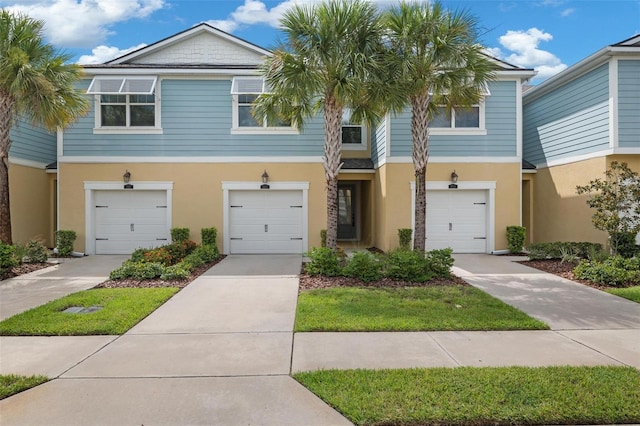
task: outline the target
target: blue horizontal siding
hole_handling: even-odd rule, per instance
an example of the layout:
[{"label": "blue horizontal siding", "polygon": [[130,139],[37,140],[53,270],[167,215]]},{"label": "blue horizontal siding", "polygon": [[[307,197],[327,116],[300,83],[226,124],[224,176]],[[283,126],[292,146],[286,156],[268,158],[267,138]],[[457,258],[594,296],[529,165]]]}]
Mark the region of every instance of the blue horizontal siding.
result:
[{"label": "blue horizontal siding", "polygon": [[[490,95],[485,99],[485,123],[486,135],[433,135],[429,137],[430,157],[484,157],[488,156],[497,157],[515,156],[517,152],[517,140],[516,81],[497,81],[489,84]],[[391,156],[412,156],[411,119],[411,113],[409,109],[391,118]]]},{"label": "blue horizontal siding", "polygon": [[640,60],[619,60],[618,65],[618,96],[619,146],[626,148],[640,148]]},{"label": "blue horizontal siding", "polygon": [[301,133],[296,135],[231,135],[232,119],[232,98],[230,94],[231,80],[183,80],[165,79],[160,83],[161,99],[161,120],[163,135],[93,134],[95,116],[93,111],[65,133],[64,144],[64,156],[139,156],[143,157],[174,156],[178,157],[191,156],[321,156],[323,152],[324,133],[321,117],[310,119]]},{"label": "blue horizontal siding", "polygon": [[530,102],[525,102],[523,109],[524,118],[523,135],[523,153],[526,160],[535,164],[540,164],[595,152],[608,148],[609,144],[609,114],[608,65],[605,64]]},{"label": "blue horizontal siding", "polygon": [[12,143],[9,154],[13,158],[17,158],[47,164],[56,161],[57,149],[57,138],[55,133],[34,125],[26,121],[18,119],[10,131],[10,136]]},{"label": "blue horizontal siding", "polygon": [[386,155],[386,128],[387,122],[384,118],[375,129],[375,130],[372,134],[371,153],[371,157],[375,164],[378,165],[383,161]]}]

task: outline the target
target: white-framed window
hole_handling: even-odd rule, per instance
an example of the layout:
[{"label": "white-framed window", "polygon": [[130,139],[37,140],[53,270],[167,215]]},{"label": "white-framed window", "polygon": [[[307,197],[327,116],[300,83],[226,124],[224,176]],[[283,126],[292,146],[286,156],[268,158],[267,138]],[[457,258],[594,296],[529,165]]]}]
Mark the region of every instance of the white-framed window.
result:
[{"label": "white-framed window", "polygon": [[456,108],[452,109],[451,114],[447,116],[445,107],[438,107],[438,113],[432,119],[429,125],[430,134],[435,135],[486,135],[485,120],[485,112],[484,101],[468,108]]},{"label": "white-framed window", "polygon": [[156,93],[157,76],[95,76],[87,90],[87,94],[95,95],[95,126],[94,133],[161,133],[159,98]]},{"label": "white-framed window", "polygon": [[259,95],[266,92],[264,79],[260,77],[241,76],[241,77],[235,76],[232,81],[231,92],[232,98],[232,125],[231,134],[238,134],[280,133],[297,133],[297,129],[293,128],[289,123],[283,122],[272,123],[265,119],[260,119],[253,116],[252,109],[254,104]]},{"label": "white-framed window", "polygon": [[366,126],[359,124],[355,124],[351,122],[351,111],[348,107],[343,110],[342,125],[342,147],[346,150],[361,150],[366,149],[367,145],[366,132]]}]

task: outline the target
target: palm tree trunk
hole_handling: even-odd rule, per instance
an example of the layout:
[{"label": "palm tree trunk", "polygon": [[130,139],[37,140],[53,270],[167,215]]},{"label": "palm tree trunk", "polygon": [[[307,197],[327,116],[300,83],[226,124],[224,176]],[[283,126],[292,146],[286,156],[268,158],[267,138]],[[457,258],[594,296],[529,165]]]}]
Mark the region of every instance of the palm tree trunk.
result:
[{"label": "palm tree trunk", "polygon": [[323,161],[327,186],[327,225],[326,246],[332,249],[337,249],[338,209],[338,176],[340,168],[342,108],[330,94],[325,97],[324,114],[325,137],[324,154]]},{"label": "palm tree trunk", "polygon": [[412,156],[413,160],[415,180],[415,207],[414,216],[415,220],[414,239],[414,250],[425,251],[426,225],[426,173],[429,153],[428,148],[428,107],[430,99],[428,94],[415,96],[411,98],[412,110],[412,132],[413,152]]},{"label": "palm tree trunk", "polygon": [[7,244],[12,244],[12,236],[10,210],[9,189],[9,176],[8,172],[9,162],[8,156],[11,143],[10,134],[12,119],[12,115],[13,99],[0,91],[0,242]]}]

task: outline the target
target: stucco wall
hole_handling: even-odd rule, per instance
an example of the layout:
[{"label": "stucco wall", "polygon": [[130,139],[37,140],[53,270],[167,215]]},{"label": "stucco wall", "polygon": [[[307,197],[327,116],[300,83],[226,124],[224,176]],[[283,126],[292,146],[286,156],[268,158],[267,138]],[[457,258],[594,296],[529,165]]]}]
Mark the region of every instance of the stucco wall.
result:
[{"label": "stucco wall", "polygon": [[52,246],[51,235],[51,217],[52,213],[51,204],[52,191],[50,177],[43,168],[28,167],[12,163],[9,168],[10,192],[10,202],[12,226],[12,237],[14,243],[26,243],[33,238],[43,241],[47,246]]}]

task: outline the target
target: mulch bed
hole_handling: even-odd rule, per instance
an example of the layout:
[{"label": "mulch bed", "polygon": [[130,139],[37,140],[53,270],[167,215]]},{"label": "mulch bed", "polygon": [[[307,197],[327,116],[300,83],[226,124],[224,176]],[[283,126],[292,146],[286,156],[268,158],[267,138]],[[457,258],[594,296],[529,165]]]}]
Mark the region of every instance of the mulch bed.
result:
[{"label": "mulch bed", "polygon": [[36,271],[52,266],[55,264],[48,263],[25,263],[12,268],[6,271],[0,275],[0,280],[4,280]]},{"label": "mulch bed", "polygon": [[574,276],[573,269],[577,265],[569,262],[563,262],[557,259],[548,259],[546,260],[530,260],[517,262],[527,266],[541,270],[584,285],[601,290],[612,289],[610,288],[630,287],[636,285],[634,284],[625,285],[614,287],[616,286],[606,286],[586,280],[578,279]]},{"label": "mulch bed", "polygon": [[149,288],[170,287],[183,288],[216,264],[223,260],[226,256],[222,255],[216,260],[203,265],[201,267],[194,269],[189,277],[183,280],[168,280],[164,281],[159,279],[140,280],[134,279],[108,280],[95,286],[94,288]]},{"label": "mulch bed", "polygon": [[448,286],[467,286],[468,284],[459,277],[452,275],[452,277],[447,279],[441,278],[436,278],[423,283],[417,283],[393,280],[388,278],[384,278],[380,280],[371,282],[363,282],[356,278],[346,277],[311,276],[303,272],[300,275],[299,291],[339,287],[358,287],[381,288],[425,287]]}]

